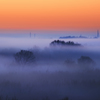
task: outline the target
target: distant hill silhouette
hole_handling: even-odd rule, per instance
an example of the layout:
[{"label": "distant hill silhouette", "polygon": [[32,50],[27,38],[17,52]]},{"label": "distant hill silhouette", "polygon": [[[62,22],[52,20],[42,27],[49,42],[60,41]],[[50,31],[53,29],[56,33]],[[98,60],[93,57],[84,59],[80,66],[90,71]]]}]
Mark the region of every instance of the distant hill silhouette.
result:
[{"label": "distant hill silhouette", "polygon": [[61,39],[73,38],[88,38],[88,37],[80,35],[81,36],[68,36],[58,37]]},{"label": "distant hill silhouette", "polygon": [[75,43],[72,41],[64,42],[66,41],[57,40],[55,40],[51,42],[50,45],[51,46],[60,46],[58,45],[63,46],[81,46],[81,44]]}]

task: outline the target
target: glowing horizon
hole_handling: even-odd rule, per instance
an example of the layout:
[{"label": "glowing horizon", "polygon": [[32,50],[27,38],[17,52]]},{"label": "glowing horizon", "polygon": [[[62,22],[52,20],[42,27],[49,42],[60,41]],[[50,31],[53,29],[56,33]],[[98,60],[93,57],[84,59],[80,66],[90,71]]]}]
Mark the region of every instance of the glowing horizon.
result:
[{"label": "glowing horizon", "polygon": [[95,30],[100,29],[100,5],[100,0],[0,0],[0,29],[3,30]]}]

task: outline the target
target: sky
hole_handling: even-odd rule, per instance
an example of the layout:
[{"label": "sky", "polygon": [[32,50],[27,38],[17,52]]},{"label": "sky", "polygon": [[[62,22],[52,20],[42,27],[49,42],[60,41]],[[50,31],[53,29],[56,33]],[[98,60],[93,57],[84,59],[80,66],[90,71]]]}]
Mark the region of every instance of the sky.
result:
[{"label": "sky", "polygon": [[100,0],[0,0],[0,30],[95,30],[100,29]]}]

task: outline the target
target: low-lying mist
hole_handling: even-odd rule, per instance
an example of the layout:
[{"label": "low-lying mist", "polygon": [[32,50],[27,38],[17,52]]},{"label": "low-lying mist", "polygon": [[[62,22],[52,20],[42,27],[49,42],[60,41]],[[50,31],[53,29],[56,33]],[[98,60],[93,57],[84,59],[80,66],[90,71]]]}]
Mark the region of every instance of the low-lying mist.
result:
[{"label": "low-lying mist", "polygon": [[[99,96],[100,90],[100,47],[96,44],[100,44],[97,42],[93,42],[94,46],[90,45],[92,42],[84,41],[78,41],[80,40],[74,41],[82,44],[82,46],[78,47],[71,47],[73,46],[65,47],[53,47],[49,45],[52,40],[50,41],[49,39],[48,45],[43,46],[43,48],[41,48],[43,43],[42,41],[37,41],[40,42],[40,48],[39,45],[27,45],[28,42],[26,42],[26,47],[24,42],[21,44],[16,43],[13,47],[8,45],[8,47],[1,46],[0,53],[0,100],[100,100],[100,94]],[[24,47],[20,46],[24,43]],[[30,54],[32,55],[34,56],[30,56]],[[46,41],[45,39],[44,42]]]}]

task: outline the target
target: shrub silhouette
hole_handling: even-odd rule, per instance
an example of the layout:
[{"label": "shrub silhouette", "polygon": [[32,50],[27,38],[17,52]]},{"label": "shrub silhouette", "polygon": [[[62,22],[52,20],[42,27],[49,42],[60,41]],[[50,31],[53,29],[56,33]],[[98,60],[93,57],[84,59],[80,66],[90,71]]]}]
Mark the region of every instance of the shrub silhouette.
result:
[{"label": "shrub silhouette", "polygon": [[68,59],[65,61],[65,64],[68,66],[75,66],[76,65],[75,61]]},{"label": "shrub silhouette", "polygon": [[51,42],[50,45],[51,46],[55,46],[59,45],[64,46],[81,46],[79,45],[81,44],[75,43],[72,41],[64,42],[66,41],[57,40],[55,40]]},{"label": "shrub silhouette", "polygon": [[21,64],[25,64],[33,62],[35,58],[34,54],[30,51],[25,50],[21,50],[21,51],[15,54],[14,56],[17,63]]},{"label": "shrub silhouette", "polygon": [[86,66],[90,67],[95,65],[95,63],[90,57],[86,56],[80,56],[82,57],[78,59],[78,64],[81,66],[85,66],[88,67]]}]

